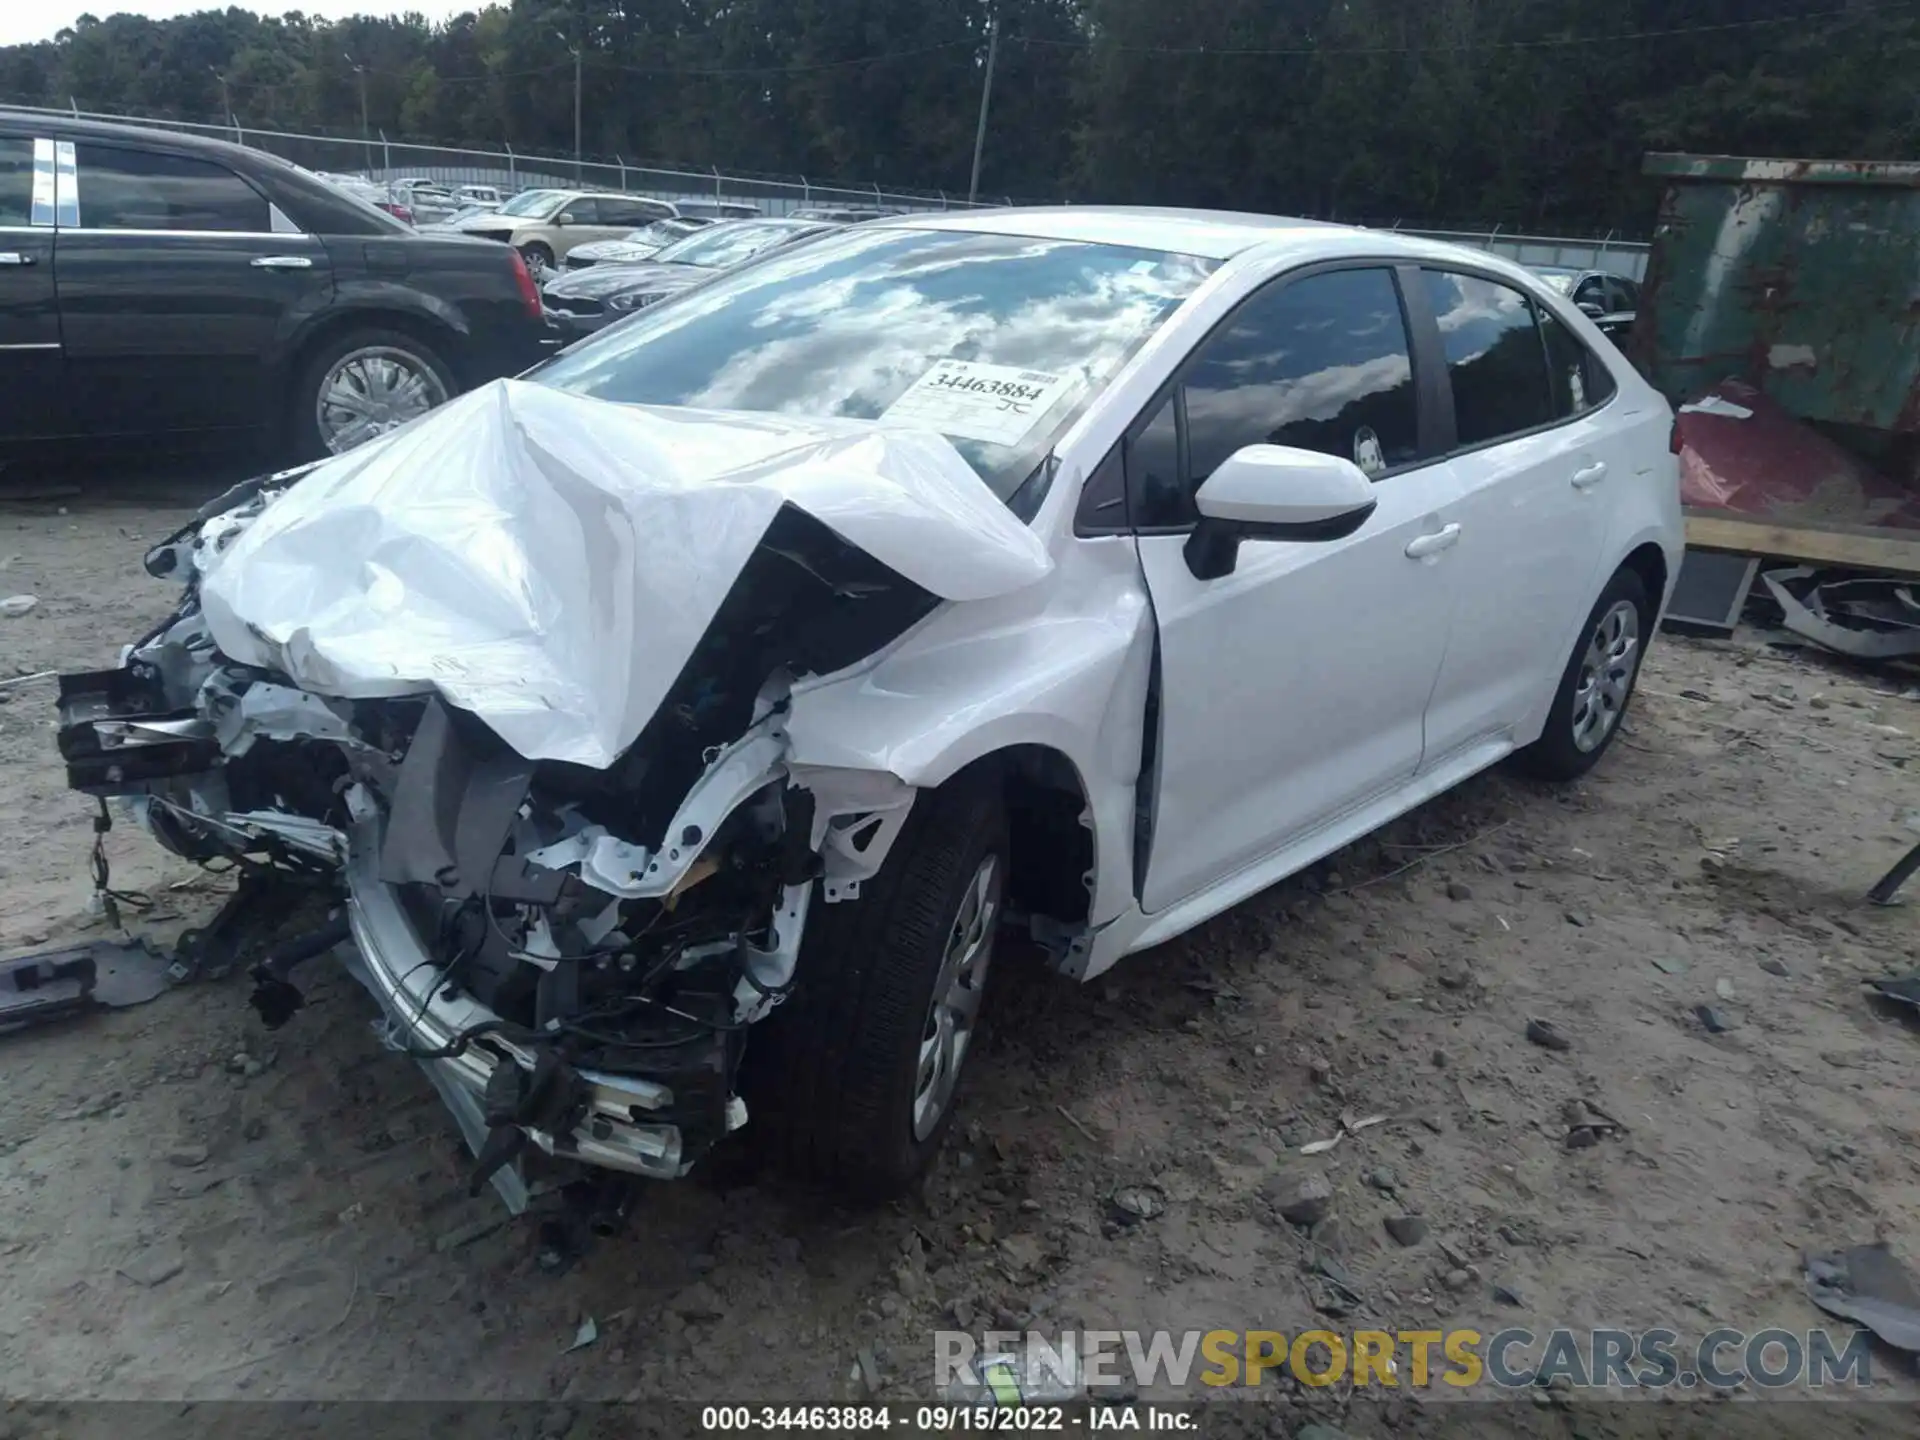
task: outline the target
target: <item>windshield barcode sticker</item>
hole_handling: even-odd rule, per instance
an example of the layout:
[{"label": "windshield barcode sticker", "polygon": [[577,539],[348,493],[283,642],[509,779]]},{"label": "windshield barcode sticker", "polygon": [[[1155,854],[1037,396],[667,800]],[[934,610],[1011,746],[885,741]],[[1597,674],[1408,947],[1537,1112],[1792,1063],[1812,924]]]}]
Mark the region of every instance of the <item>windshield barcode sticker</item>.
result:
[{"label": "windshield barcode sticker", "polygon": [[887,423],[931,429],[949,437],[971,439],[1006,446],[1015,446],[1060,398],[1072,381],[1069,376],[971,361],[945,359],[934,363],[879,417]]}]

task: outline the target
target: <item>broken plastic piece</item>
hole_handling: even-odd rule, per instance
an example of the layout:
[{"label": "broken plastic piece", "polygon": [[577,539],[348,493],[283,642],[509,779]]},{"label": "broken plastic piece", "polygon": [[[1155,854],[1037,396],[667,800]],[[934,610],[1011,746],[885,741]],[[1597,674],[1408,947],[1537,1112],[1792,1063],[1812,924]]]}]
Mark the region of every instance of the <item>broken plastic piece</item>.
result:
[{"label": "broken plastic piece", "polygon": [[1883,578],[1859,578],[1824,584],[1814,583],[1819,572],[1809,566],[1767,571],[1760,578],[1782,610],[1785,628],[1828,649],[1862,660],[1890,660],[1920,655],[1920,602],[1911,583]]},{"label": "broken plastic piece", "polygon": [[1908,1269],[1893,1256],[1883,1241],[1805,1258],[1805,1280],[1808,1299],[1826,1312],[1861,1323],[1889,1344],[1910,1352],[1920,1351],[1920,1290]]}]

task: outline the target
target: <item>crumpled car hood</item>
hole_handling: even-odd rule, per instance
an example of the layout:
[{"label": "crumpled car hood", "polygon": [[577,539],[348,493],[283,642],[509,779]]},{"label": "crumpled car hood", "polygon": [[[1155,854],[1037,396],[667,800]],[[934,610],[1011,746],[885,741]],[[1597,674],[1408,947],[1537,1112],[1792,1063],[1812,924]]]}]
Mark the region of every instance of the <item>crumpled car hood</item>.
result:
[{"label": "crumpled car hood", "polygon": [[781,507],[790,503],[922,589],[948,600],[986,599],[1037,582],[1052,569],[1046,550],[940,435],[864,422],[617,405],[507,379],[468,394],[385,439],[322,463],[231,540],[203,573],[202,601],[213,640],[234,661],[282,671],[305,690],[350,699],[434,691],[479,717],[522,756],[606,768],[638,737]]}]

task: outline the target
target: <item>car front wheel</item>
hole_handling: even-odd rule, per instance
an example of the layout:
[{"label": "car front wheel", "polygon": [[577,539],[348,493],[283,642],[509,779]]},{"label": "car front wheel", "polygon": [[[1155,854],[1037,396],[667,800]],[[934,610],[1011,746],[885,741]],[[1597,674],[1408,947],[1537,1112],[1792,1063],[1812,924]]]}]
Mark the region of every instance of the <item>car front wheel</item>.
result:
[{"label": "car front wheel", "polygon": [[555,267],[555,255],[551,248],[542,242],[534,241],[520,247],[521,256],[531,272],[537,277],[550,273]]},{"label": "car front wheel", "polygon": [[1007,827],[1000,793],[990,776],[975,774],[920,795],[880,873],[864,883],[860,899],[812,906],[793,997],[762,1024],[750,1042],[748,1100],[755,1129],[791,1168],[862,1198],[879,1198],[902,1191],[931,1163],[952,1121],[961,1074],[978,1041],[1008,867]]},{"label": "car front wheel", "polygon": [[1592,609],[1559,683],[1541,737],[1516,755],[1516,762],[1524,771],[1546,780],[1571,780],[1588,772],[1613,743],[1630,701],[1652,625],[1653,608],[1644,583],[1636,572],[1625,568],[1616,572]]}]

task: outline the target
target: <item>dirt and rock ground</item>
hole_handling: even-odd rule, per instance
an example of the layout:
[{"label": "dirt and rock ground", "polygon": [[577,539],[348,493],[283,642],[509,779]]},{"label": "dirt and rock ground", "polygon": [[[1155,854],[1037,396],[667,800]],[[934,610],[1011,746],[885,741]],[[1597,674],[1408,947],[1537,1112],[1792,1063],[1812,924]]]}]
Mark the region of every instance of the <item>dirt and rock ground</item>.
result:
[{"label": "dirt and rock ground", "polygon": [[[1654,648],[1623,741],[1588,782],[1554,790],[1492,772],[1174,943],[1081,988],[1005,960],[990,1042],[976,1054],[955,1136],[917,1199],[865,1213],[738,1166],[646,1192],[632,1229],[556,1280],[534,1267],[530,1229],[465,1196],[463,1156],[425,1078],[380,1048],[366,996],[337,968],[315,976],[306,1011],[272,1036],[256,1025],[242,979],[181,987],[145,1007],[0,1039],[0,1390],[38,1397],[518,1398],[558,1404],[617,1397],[827,1399],[863,1393],[868,1368],[886,1397],[929,1398],[933,1330],[1003,1326],[1236,1329],[1665,1326],[1685,1334],[1822,1324],[1802,1292],[1800,1254],[1885,1237],[1911,1257],[1920,1228],[1920,1113],[1914,1028],[1867,1003],[1862,980],[1914,969],[1915,912],[1865,906],[1864,888],[1920,835],[1920,705],[1894,681],[1749,639],[1710,644],[1666,638]],[[105,933],[88,919],[90,807],[64,790],[52,742],[50,685],[3,683],[45,669],[102,666],[170,604],[172,588],[139,572],[141,547],[179,523],[194,495],[124,483],[65,500],[0,501],[0,593],[38,596],[31,612],[0,622],[0,950]],[[105,843],[115,883],[157,898],[139,928],[164,938],[217,904],[219,885],[122,826]],[[1274,1435],[1315,1419],[1360,1434],[1421,1426],[1403,1391],[1308,1390],[1283,1378],[1250,1395]],[[1875,1394],[1912,1401],[1920,1391],[1893,1351],[1876,1351]],[[1569,1149],[1570,1103],[1594,1106],[1621,1128]],[[1165,1213],[1121,1225],[1113,1198],[1149,1186]],[[1530,1018],[1555,1026],[1568,1049],[1529,1043]],[[1299,1147],[1385,1115],[1310,1158]],[[1280,1213],[1325,1212],[1309,1231]]]}]

